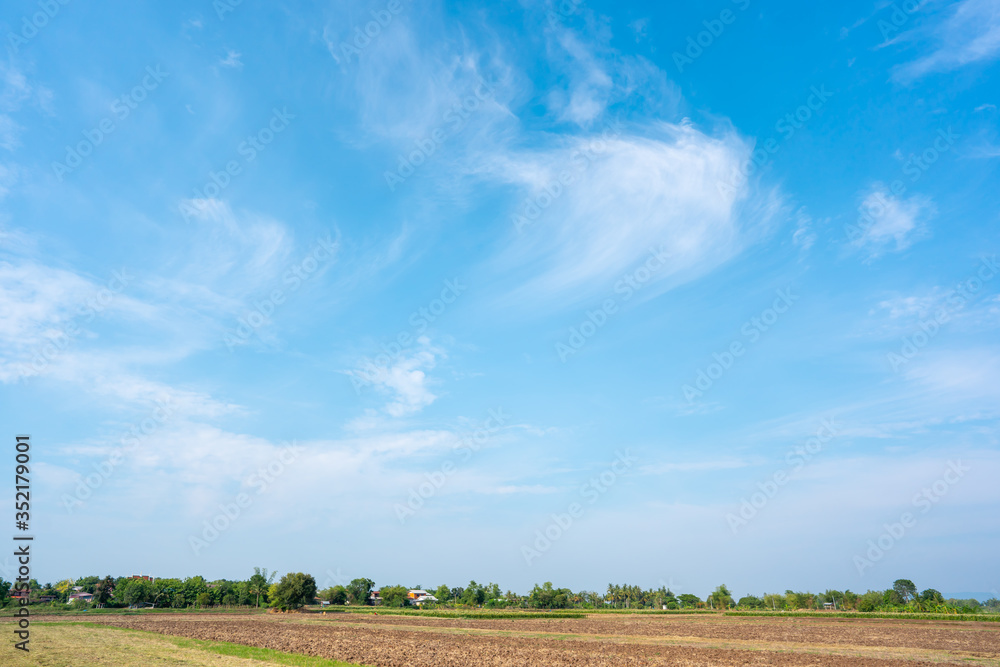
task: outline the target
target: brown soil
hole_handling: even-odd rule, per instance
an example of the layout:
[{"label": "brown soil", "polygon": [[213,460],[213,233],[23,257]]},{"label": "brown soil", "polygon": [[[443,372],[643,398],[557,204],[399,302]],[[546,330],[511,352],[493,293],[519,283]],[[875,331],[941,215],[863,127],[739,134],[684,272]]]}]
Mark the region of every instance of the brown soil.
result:
[{"label": "brown soil", "polygon": [[377,666],[554,665],[685,665],[752,666],[760,665],[905,666],[952,664],[1000,666],[1000,624],[986,623],[886,621],[882,620],[718,617],[592,616],[585,619],[473,620],[335,614],[325,615],[95,616],[88,620],[109,625],[206,640],[230,642]]}]

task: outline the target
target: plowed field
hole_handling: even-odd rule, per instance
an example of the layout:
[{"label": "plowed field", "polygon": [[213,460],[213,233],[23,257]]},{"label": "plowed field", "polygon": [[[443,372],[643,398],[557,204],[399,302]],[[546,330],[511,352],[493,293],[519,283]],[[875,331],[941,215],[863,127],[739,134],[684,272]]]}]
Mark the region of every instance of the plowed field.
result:
[{"label": "plowed field", "polygon": [[87,620],[107,625],[204,640],[229,642],[377,666],[558,665],[792,665],[873,666],[962,664],[1000,666],[1000,624],[969,622],[702,616],[595,615],[582,619],[472,620],[333,613],[328,614],[240,615],[172,615],[94,616]]}]

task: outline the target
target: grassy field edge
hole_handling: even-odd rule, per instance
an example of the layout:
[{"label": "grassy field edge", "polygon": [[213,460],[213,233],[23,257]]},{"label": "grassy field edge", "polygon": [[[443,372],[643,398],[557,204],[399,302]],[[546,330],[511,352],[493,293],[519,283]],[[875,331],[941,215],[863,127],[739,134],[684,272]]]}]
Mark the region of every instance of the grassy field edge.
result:
[{"label": "grassy field edge", "polygon": [[155,636],[165,640],[181,648],[191,648],[239,658],[250,659],[295,667],[367,667],[358,663],[351,663],[302,654],[284,652],[271,649],[248,646],[234,643],[203,640],[176,636],[141,630],[111,626],[106,624],[81,621],[77,622],[55,621],[51,622],[40,622],[32,624],[39,626],[78,626],[111,630]]}]

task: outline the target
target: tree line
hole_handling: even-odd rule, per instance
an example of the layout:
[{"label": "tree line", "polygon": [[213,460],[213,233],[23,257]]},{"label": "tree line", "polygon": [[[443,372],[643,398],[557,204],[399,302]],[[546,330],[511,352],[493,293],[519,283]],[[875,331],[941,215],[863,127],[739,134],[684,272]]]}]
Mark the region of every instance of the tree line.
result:
[{"label": "tree line", "polygon": [[[703,599],[691,593],[676,594],[664,586],[655,589],[626,584],[609,584],[604,592],[555,588],[550,581],[534,587],[525,595],[503,590],[495,583],[480,584],[473,580],[465,587],[450,587],[445,584],[427,590],[438,600],[424,607],[464,607],[554,609],[690,609],[791,611],[825,609],[865,612],[905,611],[953,613],[1000,613],[1000,600],[993,598],[983,603],[973,599],[947,599],[936,589],[919,590],[911,580],[899,579],[888,589],[858,593],[828,589],[821,593],[791,591],[735,597],[726,585],[720,585]],[[380,605],[399,608],[411,605],[408,592],[421,586],[406,587],[401,585],[382,586],[374,597],[375,581],[363,577],[319,591],[314,576],[303,573],[288,573],[276,582],[276,572],[254,567],[254,574],[244,581],[224,580],[207,581],[202,577],[149,579],[135,577],[89,576],[42,585],[33,579],[29,583],[33,602],[48,601],[64,605],[75,591],[93,594],[92,601],[75,600],[73,607],[161,607],[179,608],[246,607],[292,609],[320,601],[332,605]],[[0,579],[0,607],[8,603],[11,584]]]}]

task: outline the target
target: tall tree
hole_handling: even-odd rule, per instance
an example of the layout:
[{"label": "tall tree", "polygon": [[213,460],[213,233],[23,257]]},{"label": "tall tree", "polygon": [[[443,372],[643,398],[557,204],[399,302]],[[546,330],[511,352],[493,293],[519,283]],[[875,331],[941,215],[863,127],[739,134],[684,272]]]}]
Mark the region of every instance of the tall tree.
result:
[{"label": "tall tree", "polygon": [[248,581],[250,593],[256,596],[256,606],[260,608],[260,596],[266,594],[276,575],[276,572],[270,572],[265,568],[254,567],[254,573]]},{"label": "tall tree", "polygon": [[734,604],[731,593],[727,587],[724,584],[717,587],[713,593],[709,597],[713,607],[717,609],[725,609]]},{"label": "tall tree", "polygon": [[904,603],[917,598],[917,589],[915,585],[911,580],[905,579],[897,579],[893,585],[893,591],[898,594]]}]

